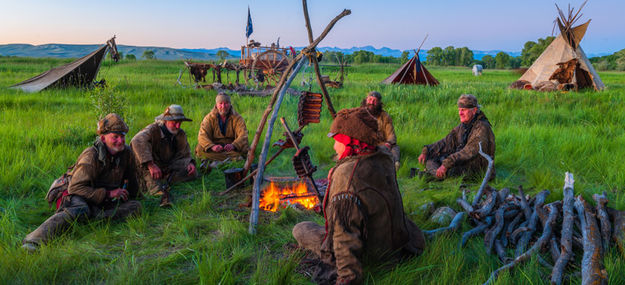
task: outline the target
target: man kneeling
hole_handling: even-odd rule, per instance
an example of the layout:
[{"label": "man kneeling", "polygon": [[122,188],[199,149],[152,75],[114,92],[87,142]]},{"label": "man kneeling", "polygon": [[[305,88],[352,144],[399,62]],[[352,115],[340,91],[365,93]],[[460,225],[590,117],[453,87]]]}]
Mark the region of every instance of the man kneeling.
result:
[{"label": "man kneeling", "polygon": [[312,222],[302,222],[293,227],[293,235],[301,247],[311,251],[321,258],[324,269],[315,276],[315,281],[323,284],[330,283],[343,284],[361,283],[363,280],[362,261],[365,256],[378,262],[385,262],[406,256],[418,255],[424,250],[425,244],[424,236],[420,229],[405,216],[400,192],[398,188],[393,158],[386,148],[376,147],[381,141],[377,130],[378,122],[363,108],[341,110],[331,125],[330,135],[335,141],[334,147],[339,159],[336,166],[329,171],[329,185],[323,203],[326,222],[325,228]]},{"label": "man kneeling", "polygon": [[140,212],[141,204],[137,201],[127,199],[136,197],[138,193],[137,184],[134,168],[133,156],[129,148],[125,143],[125,136],[129,128],[118,114],[110,114],[98,122],[98,137],[93,145],[84,150],[78,158],[73,170],[67,191],[61,199],[60,206],[54,215],[49,218],[36,229],[25,237],[22,247],[30,251],[36,250],[40,244],[45,243],[64,230],[76,220],[80,221],[105,218],[120,219]]}]

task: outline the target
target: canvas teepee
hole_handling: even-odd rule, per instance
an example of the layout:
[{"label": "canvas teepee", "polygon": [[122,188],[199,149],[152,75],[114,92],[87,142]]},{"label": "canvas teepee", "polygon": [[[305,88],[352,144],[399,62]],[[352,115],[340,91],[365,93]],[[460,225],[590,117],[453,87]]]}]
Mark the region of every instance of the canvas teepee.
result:
[{"label": "canvas teepee", "polygon": [[591,88],[598,91],[604,89],[605,86],[598,75],[579,44],[585,34],[590,21],[575,27],[572,26],[581,16],[580,12],[586,2],[585,1],[576,13],[569,7],[567,16],[558,8],[559,16],[556,21],[561,32],[559,36],[553,41],[522,76],[519,80],[511,85],[512,88],[534,89],[538,89],[542,86],[553,86],[553,89],[557,89],[561,90]]},{"label": "canvas teepee", "polygon": [[403,65],[391,75],[381,82],[383,83],[390,84],[415,84],[430,85],[434,86],[440,84],[429,72],[421,62],[419,57],[418,52],[415,52],[415,56]]},{"label": "canvas teepee", "polygon": [[63,88],[71,86],[82,87],[91,85],[96,77],[102,61],[110,49],[114,60],[118,62],[117,48],[115,42],[115,36],[105,44],[91,53],[80,58],[73,62],[62,66],[56,67],[36,76],[14,85],[10,87],[20,89],[26,92],[37,92],[47,88]]}]

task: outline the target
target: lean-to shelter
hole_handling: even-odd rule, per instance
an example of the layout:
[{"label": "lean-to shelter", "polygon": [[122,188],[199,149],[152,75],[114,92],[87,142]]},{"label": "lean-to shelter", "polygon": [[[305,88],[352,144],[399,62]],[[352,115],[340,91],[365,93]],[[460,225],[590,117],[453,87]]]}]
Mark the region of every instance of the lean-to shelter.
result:
[{"label": "lean-to shelter", "polygon": [[37,92],[49,88],[64,88],[72,86],[79,87],[86,87],[91,86],[98,73],[101,64],[110,48],[113,59],[118,62],[117,48],[115,42],[115,37],[113,37],[102,46],[96,50],[68,64],[53,68],[36,76],[14,85],[10,87],[20,89],[26,92]]}]

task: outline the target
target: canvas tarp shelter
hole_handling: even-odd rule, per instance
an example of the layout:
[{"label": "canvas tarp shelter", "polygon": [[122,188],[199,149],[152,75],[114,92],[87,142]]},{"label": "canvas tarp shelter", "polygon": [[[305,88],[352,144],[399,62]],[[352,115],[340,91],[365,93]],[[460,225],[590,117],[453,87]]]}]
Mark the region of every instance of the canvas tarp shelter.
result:
[{"label": "canvas tarp shelter", "polygon": [[[599,90],[606,88],[579,44],[585,33],[590,22],[589,21],[572,29],[569,32],[571,36],[567,37],[571,40],[566,40],[562,33],[553,41],[522,76],[518,81],[526,81],[533,86],[537,86],[540,82],[551,81],[557,84],[570,83],[574,84],[580,89],[590,87]],[[560,82],[565,80],[553,78],[557,76],[556,71],[562,74],[564,66],[568,63],[572,63],[576,65],[572,71],[570,76],[564,76],[570,81],[566,82]]]},{"label": "canvas tarp shelter", "polygon": [[398,69],[391,75],[381,82],[387,84],[411,84],[434,85],[438,85],[439,83],[429,72],[421,62],[417,52],[412,58]]},{"label": "canvas tarp shelter", "polygon": [[72,86],[80,87],[85,86],[90,86],[93,82],[99,70],[102,61],[107,53],[109,46],[105,44],[93,52],[75,61],[65,65],[51,69],[34,77],[10,87],[21,89],[26,92],[37,92],[47,88],[62,88]]}]

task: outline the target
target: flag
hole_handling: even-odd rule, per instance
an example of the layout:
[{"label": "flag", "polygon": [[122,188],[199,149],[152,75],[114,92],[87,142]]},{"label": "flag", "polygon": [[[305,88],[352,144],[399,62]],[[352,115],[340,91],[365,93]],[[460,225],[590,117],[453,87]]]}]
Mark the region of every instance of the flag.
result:
[{"label": "flag", "polygon": [[251,16],[249,6],[248,8],[248,16],[246,30],[246,38],[250,38],[249,37],[253,32],[253,28]]}]

